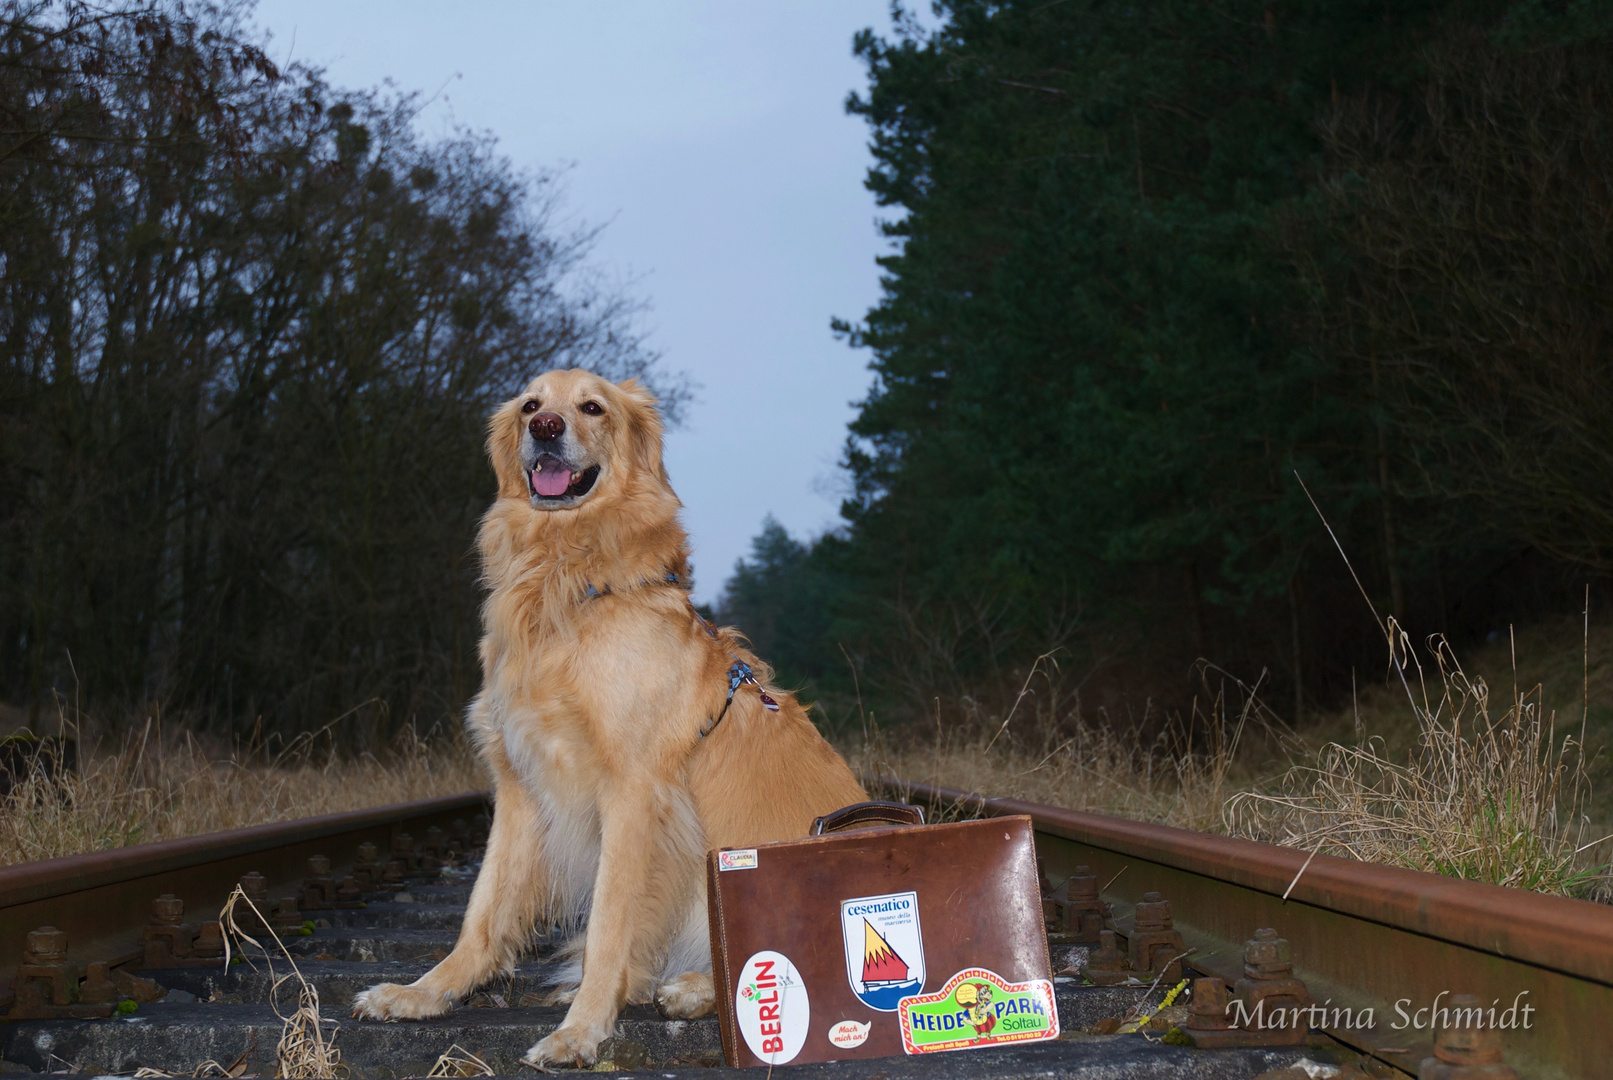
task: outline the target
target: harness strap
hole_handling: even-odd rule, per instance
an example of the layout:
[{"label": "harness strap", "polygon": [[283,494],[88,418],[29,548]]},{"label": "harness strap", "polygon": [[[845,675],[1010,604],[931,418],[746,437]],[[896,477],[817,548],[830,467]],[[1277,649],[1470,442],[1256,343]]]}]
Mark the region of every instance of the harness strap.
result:
[{"label": "harness strap", "polygon": [[[723,707],[713,721],[698,734],[701,739],[708,737],[724,719],[740,686],[748,683],[758,688],[762,705],[771,712],[780,712],[780,706],[761,686],[751,667],[736,656],[728,671],[728,689]],[[611,595],[612,591],[609,585],[598,589],[590,582],[585,584],[586,597],[590,599]],[[666,584],[682,587],[679,577],[675,572],[667,571],[660,580]],[[696,617],[715,640],[718,636],[715,628],[697,613]]]},{"label": "harness strap", "polygon": [[[611,595],[613,591],[608,584],[602,588],[598,589],[590,582],[585,582],[585,596],[591,599]],[[663,583],[681,587],[680,579],[675,573],[668,571],[663,576],[661,580]]]},{"label": "harness strap", "polygon": [[750,665],[736,658],[728,671],[729,686],[724,704],[716,718],[704,729],[699,733],[701,738],[708,737],[724,719],[738,689],[743,683],[757,686],[763,706],[770,711],[778,713],[780,706],[761,687]]}]

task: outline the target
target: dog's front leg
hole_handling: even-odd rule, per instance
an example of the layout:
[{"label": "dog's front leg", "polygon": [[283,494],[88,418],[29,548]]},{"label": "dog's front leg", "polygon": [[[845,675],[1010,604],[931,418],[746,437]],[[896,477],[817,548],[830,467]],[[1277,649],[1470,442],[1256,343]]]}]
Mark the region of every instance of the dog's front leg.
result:
[{"label": "dog's front leg", "polygon": [[383,1020],[414,1019],[442,1015],[512,960],[532,932],[546,894],[537,809],[521,785],[511,776],[500,775],[495,792],[495,809],[482,868],[474,884],[459,938],[451,954],[411,985],[379,984],[355,996],[353,1015]]},{"label": "dog's front leg", "polygon": [[603,802],[600,860],[586,932],[581,983],[562,1026],[530,1049],[525,1059],[533,1063],[594,1063],[598,1045],[612,1034],[618,1012],[631,988],[652,978],[678,907],[696,886],[703,837],[694,807],[686,792],[648,777],[618,784]]}]

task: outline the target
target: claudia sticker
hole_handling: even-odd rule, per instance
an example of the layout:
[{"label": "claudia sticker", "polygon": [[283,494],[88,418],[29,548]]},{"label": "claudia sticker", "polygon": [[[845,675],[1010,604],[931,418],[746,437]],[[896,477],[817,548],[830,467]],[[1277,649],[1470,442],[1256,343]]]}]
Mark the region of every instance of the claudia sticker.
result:
[{"label": "claudia sticker", "polygon": [[828,1032],[828,1039],[836,1047],[846,1049],[857,1047],[867,1040],[872,1023],[852,1020],[843,1020],[831,1026]]},{"label": "claudia sticker", "polygon": [[752,955],[741,968],[734,999],[737,1023],[746,1044],[754,1055],[768,1065],[779,1065],[789,1062],[799,1053],[806,1039],[810,1018],[808,995],[799,973],[786,957],[776,951],[761,951]]},{"label": "claudia sticker", "polygon": [[921,990],[925,977],[925,964],[916,893],[905,892],[845,900],[841,904],[844,945],[848,978],[854,993],[866,1005],[878,1011],[895,1012],[900,1000]]},{"label": "claudia sticker", "polygon": [[757,868],[757,849],[733,849],[731,850],[720,850],[717,854],[719,871],[725,871]]},{"label": "claudia sticker", "polygon": [[956,973],[939,991],[903,998],[897,1010],[904,1050],[911,1055],[1058,1038],[1059,1028],[1052,983],[1044,979],[1011,984],[989,969],[973,968]]}]

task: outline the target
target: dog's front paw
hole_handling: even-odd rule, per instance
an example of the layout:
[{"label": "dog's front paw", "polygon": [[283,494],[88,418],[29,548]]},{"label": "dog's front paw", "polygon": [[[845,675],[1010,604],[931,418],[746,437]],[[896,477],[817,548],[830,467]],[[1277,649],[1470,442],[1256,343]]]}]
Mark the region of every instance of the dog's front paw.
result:
[{"label": "dog's front paw", "polygon": [[403,985],[384,983],[372,987],[354,996],[352,1016],[380,1020],[421,1019],[446,1014],[453,1004],[449,997],[418,985]]},{"label": "dog's front paw", "polygon": [[678,1020],[691,1019],[707,1015],[714,1011],[715,1003],[714,987],[711,974],[699,972],[686,972],[663,984],[656,989],[654,999],[658,1011],[667,1018]]},{"label": "dog's front paw", "polygon": [[573,1064],[580,1068],[595,1064],[599,1045],[610,1033],[608,1029],[597,1030],[581,1026],[564,1025],[529,1049],[522,1059],[527,1063],[540,1066],[546,1064]]}]

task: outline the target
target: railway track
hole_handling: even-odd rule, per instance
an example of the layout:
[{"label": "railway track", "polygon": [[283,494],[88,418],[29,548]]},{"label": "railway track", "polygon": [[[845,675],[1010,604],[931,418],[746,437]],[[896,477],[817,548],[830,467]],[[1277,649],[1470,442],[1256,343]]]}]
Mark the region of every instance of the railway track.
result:
[{"label": "railway track", "polygon": [[[873,781],[887,793],[970,815],[1030,814],[1035,821],[1056,981],[1062,1040],[1018,1049],[790,1067],[801,1077],[1032,1077],[1086,1075],[1109,1078],[1366,1076],[1491,1077],[1456,1065],[1422,1066],[1435,1055],[1431,1013],[1457,993],[1532,1008],[1498,1033],[1507,1064],[1525,1078],[1613,1076],[1613,909],[1302,852],[922,785]],[[172,1073],[270,1077],[280,1069],[277,1053],[300,987],[285,959],[250,955],[225,965],[214,921],[225,898],[243,878],[318,998],[347,1077],[466,1075],[445,1053],[468,1051],[498,1075],[520,1074],[519,1055],[563,1018],[565,1009],[543,1003],[550,941],[446,1017],[411,1024],[362,1023],[347,1018],[353,994],[378,981],[410,982],[452,949],[475,872],[488,808],[476,793],[0,869],[0,1073]],[[1307,1031],[1226,1032],[1180,1006],[1162,1012],[1145,1035],[1103,1034],[1180,979],[1245,978],[1249,960],[1271,993],[1297,979],[1322,1011],[1305,1012]],[[716,1020],[666,1021],[649,1006],[628,1006],[602,1056],[618,1075],[723,1076]],[[1183,1032],[1201,1044],[1286,1041],[1290,1044],[1201,1049],[1180,1045]],[[1194,982],[1198,999],[1215,1000],[1216,984]],[[1283,943],[1256,937],[1259,928],[1275,928]],[[1466,1056],[1480,1062],[1488,1051],[1476,1044]]]}]

